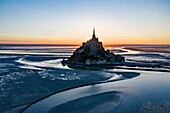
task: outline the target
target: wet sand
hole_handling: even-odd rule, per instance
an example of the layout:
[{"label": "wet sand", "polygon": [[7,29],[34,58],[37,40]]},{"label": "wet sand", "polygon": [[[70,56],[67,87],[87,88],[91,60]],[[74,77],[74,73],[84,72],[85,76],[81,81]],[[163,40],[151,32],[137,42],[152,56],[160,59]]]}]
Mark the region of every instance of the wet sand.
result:
[{"label": "wet sand", "polygon": [[[89,67],[86,69],[76,69],[70,68],[67,66],[60,65],[63,58],[67,58],[69,54],[70,56],[73,48],[68,47],[64,48],[56,47],[26,47],[24,50],[23,47],[7,47],[5,48],[1,48],[0,55],[0,70],[1,78],[0,76],[1,96],[1,105],[0,112],[5,113],[6,110],[9,113],[19,113],[21,109],[25,108],[25,106],[42,98],[45,98],[49,95],[56,95],[57,98],[54,98],[54,102],[59,102],[59,105],[55,104],[46,112],[52,113],[56,111],[61,111],[66,107],[69,109],[65,112],[69,112],[77,110],[76,112],[84,112],[82,111],[97,112],[103,110],[103,112],[109,112],[124,113],[128,112],[133,113],[139,112],[137,110],[141,109],[141,111],[152,111],[158,108],[160,112],[169,110],[170,99],[168,94],[170,93],[169,87],[170,87],[169,81],[170,79],[168,74],[164,75],[165,69],[169,71],[170,67],[169,61],[170,61],[169,53],[150,52],[146,52],[136,51],[125,49],[119,48],[115,50],[118,54],[122,54],[126,57],[126,61],[129,62],[141,63],[141,65],[146,64],[155,63],[164,67],[163,68],[137,67],[128,67],[104,68],[96,68],[89,69]],[[61,97],[57,96],[56,92],[62,90],[66,88],[74,87],[75,85],[80,87],[76,87],[70,91],[65,91],[59,94],[65,94],[65,96],[61,95]],[[42,110],[47,106],[48,108],[53,99],[48,105],[47,103],[41,107],[36,108]],[[91,85],[86,87],[84,91],[82,85],[88,84]],[[101,83],[99,84],[90,84],[95,82]],[[155,71],[163,71],[161,72],[153,72]],[[134,71],[137,74],[133,74]],[[103,100],[99,98],[105,98]],[[86,104],[90,102],[92,104]],[[128,110],[126,111],[120,111],[122,110]]]},{"label": "wet sand", "polygon": [[152,52],[159,52],[166,53],[170,53],[170,46],[166,46],[168,47],[125,47],[125,49],[133,50],[137,51],[141,51]]},{"label": "wet sand", "polygon": [[[170,112],[169,105],[170,100],[169,93],[170,93],[169,86],[170,88],[169,80],[170,78],[169,73],[163,72],[158,72],[140,71],[136,71],[128,70],[131,72],[139,72],[142,74],[141,75],[134,78],[120,81],[104,83],[101,84],[91,85],[86,86],[73,89],[62,92],[49,96],[49,97],[42,100],[33,104],[23,111],[23,113],[29,113],[34,112],[38,113],[45,112],[51,113],[58,112],[67,112],[71,113],[75,111],[83,113],[84,112],[90,113],[99,112],[99,111],[102,113],[106,112],[119,113],[124,113],[128,112],[132,113],[155,112],[160,111],[164,113]],[[154,105],[159,109],[154,108],[150,105]]]}]

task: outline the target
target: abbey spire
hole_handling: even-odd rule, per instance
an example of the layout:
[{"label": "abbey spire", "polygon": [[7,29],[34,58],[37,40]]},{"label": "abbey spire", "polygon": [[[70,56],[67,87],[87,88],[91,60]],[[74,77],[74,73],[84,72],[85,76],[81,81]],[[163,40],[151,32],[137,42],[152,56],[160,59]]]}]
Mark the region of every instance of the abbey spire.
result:
[{"label": "abbey spire", "polygon": [[95,33],[95,27],[93,27],[93,33],[92,38],[96,38]]},{"label": "abbey spire", "polygon": [[95,27],[93,27],[93,33],[95,36]]}]

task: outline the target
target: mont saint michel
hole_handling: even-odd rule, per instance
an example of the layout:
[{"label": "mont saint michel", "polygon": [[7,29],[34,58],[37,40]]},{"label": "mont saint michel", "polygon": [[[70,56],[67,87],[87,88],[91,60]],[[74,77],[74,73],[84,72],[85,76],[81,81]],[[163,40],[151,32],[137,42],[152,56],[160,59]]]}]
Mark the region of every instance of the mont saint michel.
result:
[{"label": "mont saint michel", "polygon": [[170,0],[0,0],[0,113],[170,113],[170,20]]},{"label": "mont saint michel", "polygon": [[102,41],[101,43],[97,37],[96,38],[95,32],[95,28],[93,28],[93,34],[91,39],[86,42],[84,42],[83,41],[82,46],[81,46],[73,52],[73,55],[70,55],[72,56],[67,59],[69,60],[63,60],[63,63],[74,64],[83,64],[87,65],[96,64],[111,64],[119,62],[124,62],[125,60],[125,58],[120,55],[116,55],[108,49],[109,50],[105,50],[103,46]]}]

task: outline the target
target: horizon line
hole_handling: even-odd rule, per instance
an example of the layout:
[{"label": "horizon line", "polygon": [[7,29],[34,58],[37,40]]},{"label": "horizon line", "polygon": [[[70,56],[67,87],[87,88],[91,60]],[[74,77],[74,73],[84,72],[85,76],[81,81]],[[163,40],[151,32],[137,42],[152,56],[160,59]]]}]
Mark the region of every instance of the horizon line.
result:
[{"label": "horizon line", "polygon": [[[28,43],[30,44],[21,43],[9,44],[11,43],[4,44],[0,43],[1,46],[5,45],[3,46],[7,45],[5,46],[9,45],[18,46],[16,45],[21,46],[33,46],[31,45],[38,46],[79,46],[82,44],[34,44]],[[170,46],[170,44],[103,44],[103,46],[146,46],[153,45],[157,46],[161,45],[166,46]]]}]

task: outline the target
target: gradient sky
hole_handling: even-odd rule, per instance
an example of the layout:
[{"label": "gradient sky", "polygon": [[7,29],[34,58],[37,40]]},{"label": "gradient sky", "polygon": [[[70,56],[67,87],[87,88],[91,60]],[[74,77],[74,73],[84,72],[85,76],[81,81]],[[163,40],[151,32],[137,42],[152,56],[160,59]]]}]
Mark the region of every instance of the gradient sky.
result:
[{"label": "gradient sky", "polygon": [[0,0],[0,43],[39,43],[56,44],[80,44],[85,41],[91,38],[93,26],[95,26],[96,30],[96,34],[99,38],[104,44],[170,44],[170,0]]}]

